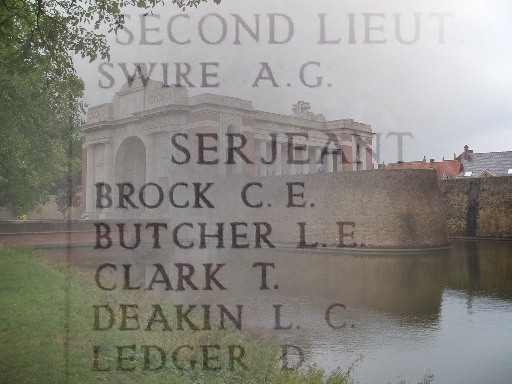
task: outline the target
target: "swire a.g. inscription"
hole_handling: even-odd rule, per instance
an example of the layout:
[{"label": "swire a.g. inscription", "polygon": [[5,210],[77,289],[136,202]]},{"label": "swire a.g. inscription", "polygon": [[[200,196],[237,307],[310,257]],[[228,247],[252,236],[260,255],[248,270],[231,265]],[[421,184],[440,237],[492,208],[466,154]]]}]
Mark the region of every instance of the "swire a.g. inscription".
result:
[{"label": "swire a.g. inscription", "polygon": [[[126,15],[128,22],[116,37],[115,43],[128,49],[132,45],[143,47],[179,47],[181,51],[189,47],[200,49],[230,45],[234,47],[252,47],[266,44],[269,48],[298,42],[302,45],[339,47],[344,46],[395,44],[409,46],[422,42],[444,44],[447,39],[446,29],[454,19],[453,14],[445,12],[416,13],[349,12],[343,14],[311,13],[306,24],[302,17],[299,23],[293,16],[282,13],[274,13],[245,15],[233,13],[226,15],[211,13],[204,15],[198,20],[185,12],[167,18],[155,13],[136,15]],[[130,84],[138,73],[145,82],[158,71],[157,77],[165,85],[172,83],[190,87],[219,88],[226,76],[219,61],[203,60],[198,62],[150,62],[148,71],[140,71],[139,62],[132,63],[135,71],[130,75],[129,63],[125,62],[101,62],[97,68],[101,77],[98,81],[99,88],[113,88],[117,75],[122,74]],[[291,87],[297,84],[308,88],[333,87],[324,69],[331,66],[331,62],[312,60],[296,63],[285,72],[296,74],[293,80],[279,71],[281,63],[268,61],[264,56],[249,66],[253,73],[247,74],[251,87]],[[305,27],[311,28],[305,39],[299,31]]]}]

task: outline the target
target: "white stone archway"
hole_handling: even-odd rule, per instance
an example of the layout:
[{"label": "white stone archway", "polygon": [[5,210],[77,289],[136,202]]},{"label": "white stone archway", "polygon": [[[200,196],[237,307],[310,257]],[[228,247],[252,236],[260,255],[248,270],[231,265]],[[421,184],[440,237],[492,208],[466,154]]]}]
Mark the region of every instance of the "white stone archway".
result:
[{"label": "white stone archway", "polygon": [[[322,158],[326,172],[340,172],[373,169],[371,145],[373,134],[370,126],[347,119],[327,121],[323,115],[316,115],[311,112],[309,103],[299,102],[294,105],[292,117],[264,111],[255,110],[251,102],[231,97],[208,94],[201,94],[189,97],[186,87],[174,85],[170,86],[142,77],[144,70],[132,82],[126,83],[110,102],[90,108],[87,114],[87,123],[83,127],[83,157],[86,188],[86,213],[90,219],[141,218],[162,217],[170,215],[171,204],[167,198],[157,207],[144,209],[139,202],[139,189],[147,183],[155,183],[166,191],[174,179],[179,181],[210,177],[214,174],[243,174],[255,176],[273,176],[305,174],[318,172]],[[242,159],[237,152],[234,157],[236,164],[226,164],[229,133],[238,133],[246,140],[242,152],[247,159]],[[140,208],[119,209],[119,192],[116,183],[132,183],[135,190],[131,200]],[[219,159],[214,167],[197,165],[198,139],[199,134],[210,136],[205,149],[212,159]],[[99,182],[111,186],[112,204],[107,209],[98,204],[97,187]],[[301,147],[293,156],[298,160],[310,160],[305,164],[288,164],[288,147],[291,143],[289,134],[294,134],[293,145]],[[145,193],[148,202],[155,202],[155,188],[149,187]],[[192,158],[182,163],[186,153]],[[333,145],[333,136],[337,142]],[[215,151],[209,147],[215,145]]]}]

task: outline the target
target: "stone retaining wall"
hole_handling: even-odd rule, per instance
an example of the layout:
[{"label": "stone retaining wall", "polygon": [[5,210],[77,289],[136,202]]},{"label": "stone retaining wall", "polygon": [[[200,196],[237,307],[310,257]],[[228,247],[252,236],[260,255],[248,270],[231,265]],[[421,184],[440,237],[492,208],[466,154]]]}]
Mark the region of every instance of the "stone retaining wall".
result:
[{"label": "stone retaining wall", "polygon": [[447,180],[440,181],[440,189],[445,205],[448,229],[451,236],[495,237],[499,238],[512,237],[512,177],[503,177],[474,178]]}]

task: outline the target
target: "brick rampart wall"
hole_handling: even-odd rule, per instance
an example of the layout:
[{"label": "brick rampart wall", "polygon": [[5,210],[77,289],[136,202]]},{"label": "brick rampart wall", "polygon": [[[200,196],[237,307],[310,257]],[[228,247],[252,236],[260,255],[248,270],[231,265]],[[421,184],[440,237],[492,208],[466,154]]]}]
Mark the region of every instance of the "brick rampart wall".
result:
[{"label": "brick rampart wall", "polygon": [[[299,238],[299,227],[297,222],[306,222],[306,241],[334,246],[339,240],[339,229],[336,222],[353,222],[355,227],[345,226],[345,232],[354,232],[354,238],[347,237],[345,243],[355,242],[357,246],[374,248],[385,247],[407,248],[440,246],[449,243],[443,206],[437,183],[436,172],[427,170],[412,170],[382,171],[365,171],[258,178],[244,181],[257,181],[263,183],[263,190],[253,186],[248,195],[253,202],[263,201],[263,207],[254,209],[243,208],[240,197],[221,193],[215,199],[220,202],[218,210],[223,221],[265,221],[271,223],[273,233],[277,239],[287,242],[297,242]],[[286,208],[288,200],[287,182],[303,182],[305,186],[303,190],[297,186],[296,193],[304,192],[305,208]],[[225,190],[240,191],[245,182],[234,177],[224,179]],[[297,196],[297,202],[303,201]]]},{"label": "brick rampart wall", "polygon": [[[268,222],[272,227],[272,233],[269,237],[275,242],[296,245],[299,240],[299,222],[306,222],[306,243],[319,242],[318,249],[324,244],[334,248],[339,242],[339,230],[336,221],[355,222],[355,227],[345,226],[345,233],[354,229],[354,237],[346,237],[345,243],[355,242],[358,248],[403,248],[434,247],[449,243],[449,236],[512,237],[512,177],[502,177],[475,179],[440,180],[438,190],[434,172],[423,170],[372,171],[252,178],[241,176],[227,176],[220,179],[205,180],[203,175],[199,180],[185,180],[191,187],[176,199],[193,199],[191,183],[195,181],[205,183],[209,181],[215,183],[205,195],[216,205],[214,209],[169,209],[164,220],[156,218],[149,221],[167,221],[170,230],[162,235],[162,240],[169,240],[172,229],[181,222],[191,222],[195,227],[191,229],[183,228],[179,235],[198,241],[198,222],[209,222],[208,231],[213,233],[216,228],[210,223],[224,222],[224,244],[231,246],[231,222],[248,222],[247,229],[239,226],[240,232],[247,232],[247,241],[254,243],[254,222]],[[52,244],[65,242],[90,243],[95,239],[94,220],[73,221],[69,225],[61,220],[0,221],[0,242],[15,244],[23,243]],[[296,187],[295,193],[304,193],[305,208],[287,208],[288,192],[286,185],[291,182],[304,182],[305,188]],[[262,201],[262,208],[248,208],[242,203],[240,192],[247,182],[260,182],[263,188],[253,187],[248,191],[248,199],[254,203]],[[142,239],[148,242],[152,242],[151,229],[143,230]],[[120,219],[110,222],[115,240],[118,236],[116,223],[125,221]],[[133,228],[133,220],[126,222],[126,228]],[[295,197],[298,204],[303,198]]]},{"label": "brick rampart wall", "polygon": [[[297,246],[300,239],[300,226],[296,223],[305,223],[305,239],[308,244],[318,242],[317,247],[337,247],[340,243],[340,228],[336,222],[349,222],[343,230],[346,234],[344,244],[363,248],[415,248],[443,246],[449,244],[443,203],[439,191],[435,171],[423,170],[365,171],[254,178],[240,175],[228,175],[221,178],[181,180],[188,183],[189,188],[180,188],[180,194],[176,195],[176,201],[183,205],[188,198],[190,207],[182,209],[168,207],[164,218],[150,218],[152,211],[146,210],[145,221],[168,222],[168,230],[162,233],[162,241],[169,240],[175,227],[184,222],[191,223],[192,228],[184,227],[179,230],[180,239],[192,239],[198,247],[200,229],[198,223],[207,222],[207,233],[215,233],[217,229],[216,223],[223,223],[224,245],[229,248],[232,244],[232,222],[248,223],[237,227],[240,234],[247,233],[247,238],[241,237],[236,241],[242,244],[249,243],[251,248],[255,245],[256,222],[265,222],[271,225],[272,231],[268,237],[275,245],[284,244]],[[94,220],[72,222],[71,227],[66,227],[65,222],[4,223],[0,228],[1,233],[30,232],[33,236],[38,232],[45,232],[56,241],[60,241],[55,233],[70,230],[75,241],[94,241]],[[215,183],[205,194],[215,208],[194,208],[193,182],[200,182],[203,187],[209,182]],[[247,198],[251,204],[263,203],[258,209],[245,206],[241,198],[241,190],[250,182],[261,183],[261,187],[253,186],[247,191]],[[305,203],[304,207],[287,207],[289,200],[288,183],[304,183],[304,188],[297,184],[293,188],[295,204]],[[142,241],[152,241],[153,230],[142,225]],[[109,220],[113,239],[118,237],[116,224],[125,220]],[[133,229],[133,220],[126,224],[125,228]],[[266,227],[259,228],[266,233]]]},{"label": "brick rampart wall", "polygon": [[[437,183],[436,172],[425,170],[376,171],[349,172],[255,178],[239,175],[233,175],[207,180],[203,177],[196,180],[192,177],[186,180],[190,188],[181,188],[181,194],[175,197],[181,204],[188,199],[191,203],[188,208],[181,209],[170,207],[165,219],[156,217],[148,221],[168,222],[168,231],[162,233],[162,240],[169,240],[173,229],[182,222],[191,223],[192,228],[184,227],[179,230],[180,239],[192,239],[197,247],[200,231],[198,223],[207,222],[207,233],[215,233],[217,229],[216,223],[223,223],[224,243],[226,247],[232,247],[232,222],[248,223],[237,227],[240,234],[247,233],[247,238],[241,237],[237,240],[240,244],[250,243],[253,248],[256,229],[255,223],[266,222],[273,228],[268,238],[275,244],[290,244],[297,247],[300,239],[300,226],[296,223],[305,223],[305,239],[308,244],[318,242],[318,247],[337,247],[340,243],[340,228],[336,222],[349,222],[342,231],[346,233],[344,244],[354,245],[358,248],[414,248],[443,246],[449,243],[443,206]],[[12,235],[13,232],[26,233],[25,240],[37,237],[43,232],[48,236],[47,243],[66,241],[66,236],[72,236],[73,241],[94,241],[94,220],[73,222],[69,228],[65,222],[46,222],[4,223],[0,228],[4,241],[9,232],[11,241],[21,242],[23,235]],[[201,182],[203,187],[209,182],[215,183],[205,194],[215,208],[193,208],[193,182]],[[250,182],[261,183],[261,187],[253,186],[247,191],[247,198],[251,204],[263,203],[258,209],[245,206],[241,198],[241,190]],[[299,185],[293,186],[294,204],[306,203],[304,207],[287,207],[289,200],[288,183],[304,183],[304,189]],[[146,229],[143,224],[142,241],[152,241],[152,228]],[[119,237],[116,224],[125,220],[114,220],[110,223],[113,239]],[[126,224],[125,229],[133,229],[132,221]],[[267,228],[261,227],[265,233]]]}]

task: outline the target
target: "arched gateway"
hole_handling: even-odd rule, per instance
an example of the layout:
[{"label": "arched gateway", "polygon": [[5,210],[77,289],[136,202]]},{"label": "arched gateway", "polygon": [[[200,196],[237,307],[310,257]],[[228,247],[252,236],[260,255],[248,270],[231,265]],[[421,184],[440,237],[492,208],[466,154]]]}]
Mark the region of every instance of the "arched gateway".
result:
[{"label": "arched gateway", "polygon": [[[311,113],[309,103],[299,102],[293,106],[293,115],[286,116],[255,110],[251,102],[230,97],[206,94],[188,97],[186,87],[170,86],[148,79],[141,80],[140,76],[123,86],[110,103],[89,108],[87,122],[82,129],[83,135],[86,213],[90,219],[136,218],[149,218],[152,214],[165,215],[168,208],[168,199],[156,210],[148,210],[141,206],[136,210],[118,208],[118,183],[132,183],[137,191],[133,199],[138,199],[138,191],[146,182],[160,185],[164,190],[177,181],[199,179],[201,175],[207,175],[246,174],[254,177],[311,174],[321,170],[327,172],[342,172],[373,169],[371,145],[373,134],[370,126],[347,119],[328,121],[323,116]],[[110,207],[96,207],[96,183],[105,183],[112,187],[113,203]],[[149,188],[146,192],[149,201],[154,201],[156,190]]]}]

